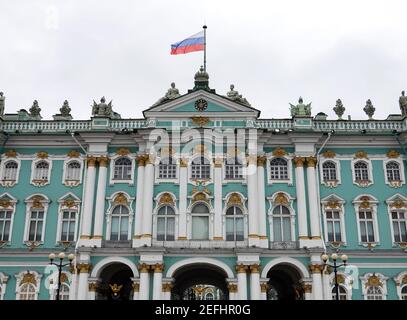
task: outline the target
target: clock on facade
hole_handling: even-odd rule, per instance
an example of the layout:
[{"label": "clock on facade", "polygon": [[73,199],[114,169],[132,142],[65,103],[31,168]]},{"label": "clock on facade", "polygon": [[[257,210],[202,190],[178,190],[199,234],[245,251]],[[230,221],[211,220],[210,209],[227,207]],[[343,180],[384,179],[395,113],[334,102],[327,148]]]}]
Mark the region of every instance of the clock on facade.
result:
[{"label": "clock on facade", "polygon": [[195,103],[195,106],[196,110],[200,111],[204,111],[207,108],[208,104],[206,100],[202,99],[198,99]]}]

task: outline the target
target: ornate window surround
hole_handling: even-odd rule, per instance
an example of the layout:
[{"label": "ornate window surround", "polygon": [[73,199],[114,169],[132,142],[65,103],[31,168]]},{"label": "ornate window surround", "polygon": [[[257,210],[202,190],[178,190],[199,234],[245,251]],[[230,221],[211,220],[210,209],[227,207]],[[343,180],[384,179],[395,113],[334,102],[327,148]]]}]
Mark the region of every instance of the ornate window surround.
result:
[{"label": "ornate window surround", "polygon": [[35,299],[33,300],[38,300],[38,297],[40,289],[42,275],[35,271],[27,270],[25,270],[15,275],[16,279],[16,300],[20,300],[21,288],[24,284],[28,283],[32,284],[35,288]]},{"label": "ornate window surround", "polygon": [[293,206],[294,197],[287,193],[282,191],[277,191],[272,196],[266,197],[269,202],[269,208],[267,214],[270,228],[269,237],[269,242],[274,242],[273,221],[273,211],[277,206],[282,205],[288,208],[290,213],[291,231],[291,242],[296,241],[295,223],[296,221],[296,213]]},{"label": "ornate window surround", "polygon": [[160,192],[154,199],[156,203],[155,207],[153,211],[153,240],[161,243],[164,241],[161,241],[157,240],[157,225],[158,211],[161,207],[165,206],[169,206],[174,210],[175,216],[175,220],[174,241],[170,242],[174,242],[177,241],[179,230],[178,232],[179,216],[179,212],[178,208],[176,204],[178,199],[176,197],[172,192],[164,191],[165,192]]},{"label": "ornate window surround", "polygon": [[[319,166],[320,182],[321,184],[326,186],[332,188],[336,187],[341,184],[341,171],[340,160],[336,158],[329,158],[321,157],[320,163],[318,164]],[[323,164],[326,162],[332,162],[335,164],[336,170],[336,175],[337,179],[334,181],[325,181],[323,177]]]},{"label": "ornate window surround", "polygon": [[13,157],[8,157],[2,156],[1,158],[0,175],[1,179],[3,178],[3,175],[5,170],[5,166],[9,161],[13,161],[17,163],[18,167],[17,169],[16,180],[5,180],[0,180],[0,185],[3,187],[12,187],[19,183],[19,178],[21,167],[21,161],[17,156]]},{"label": "ornate window surround", "polygon": [[[211,202],[213,197],[209,196],[205,192],[197,191],[192,196],[188,196],[189,200],[189,205],[188,205],[186,214],[187,218],[187,234],[188,240],[196,242],[207,242],[213,240],[214,228],[214,208]],[[209,217],[208,221],[209,227],[209,235],[208,240],[192,240],[192,208],[197,204],[202,204],[208,207],[208,211],[209,211],[208,215]]]},{"label": "ornate window surround", "polygon": [[407,197],[404,196],[399,193],[397,193],[386,200],[388,214],[390,226],[391,236],[393,246],[399,246],[400,243],[398,243],[394,242],[394,233],[392,219],[392,214],[391,212],[393,208],[400,210],[400,209],[407,213]]},{"label": "ornate window surround", "polygon": [[[214,162],[211,155],[210,154],[205,152],[204,154],[197,153],[191,156],[189,160],[188,167],[188,180],[190,184],[194,185],[198,185],[198,181],[197,179],[193,179],[192,176],[192,165],[193,161],[197,158],[204,157],[209,162],[210,166],[210,178],[205,180],[204,179],[206,185],[209,184],[213,183],[214,179]],[[203,181],[204,180],[199,180],[199,181]]]},{"label": "ornate window surround", "polygon": [[[358,237],[358,241],[359,245],[368,246],[373,244],[375,246],[380,243],[380,236],[378,224],[377,209],[379,201],[374,197],[368,194],[360,195],[352,201],[355,211],[357,223]],[[362,206],[367,206],[366,209],[370,208],[372,213],[375,242],[369,243],[365,243],[361,242],[360,220],[359,217],[359,208]]]},{"label": "ornate window surround", "polygon": [[25,224],[24,237],[24,241],[28,246],[32,242],[36,241],[29,241],[29,226],[31,217],[31,209],[35,207],[32,206],[37,206],[44,210],[41,239],[40,241],[39,241],[41,245],[44,242],[45,236],[46,225],[48,208],[51,201],[49,199],[46,195],[42,194],[32,194],[23,201],[26,203],[26,215]]},{"label": "ornate window surround", "polygon": [[[383,166],[385,182],[388,185],[393,188],[398,188],[402,187],[405,183],[405,178],[404,169],[403,160],[399,158],[387,158],[383,160]],[[396,162],[399,166],[400,177],[401,179],[399,183],[395,182],[391,182],[388,180],[387,173],[386,165],[391,162]]]},{"label": "ornate window surround", "polygon": [[[35,186],[39,187],[44,186],[50,184],[51,178],[52,166],[53,162],[51,159],[47,158],[38,158],[38,157],[32,161],[30,183]],[[48,170],[48,179],[46,180],[35,180],[34,177],[35,177],[36,165],[40,162],[47,162],[49,167]]]},{"label": "ornate window surround", "polygon": [[[342,286],[345,289],[347,297],[347,300],[352,300],[352,286],[354,281],[358,281],[358,279],[354,279],[348,274],[346,274],[342,272],[338,272],[337,274],[338,278],[338,284]],[[335,286],[335,276],[333,272],[329,275],[330,293],[330,299],[332,299],[332,290]]]},{"label": "ornate window surround", "polygon": [[[283,154],[273,155],[273,153],[266,153],[265,155],[267,160],[266,161],[266,165],[267,183],[268,185],[277,184],[287,184],[290,186],[294,185],[293,184],[293,178],[292,159],[294,158],[291,154],[285,153]],[[288,179],[284,180],[279,180],[271,179],[271,167],[270,163],[273,159],[277,159],[275,158],[280,158],[285,160],[286,162],[287,160],[287,165]]]},{"label": "ornate window surround", "polygon": [[79,222],[81,201],[79,197],[78,197],[74,194],[70,192],[66,193],[66,194],[59,198],[58,203],[59,203],[58,212],[58,220],[56,238],[56,243],[60,245],[60,240],[62,229],[63,211],[66,210],[74,210],[75,212],[75,227],[74,242],[76,241],[77,237],[78,228]]},{"label": "ornate window surround", "polygon": [[[57,284],[58,278],[58,271],[54,271],[56,272],[53,272],[46,278],[44,280],[49,287],[49,300],[55,300],[57,291],[56,287],[53,290],[51,286],[55,280],[55,286],[58,285]],[[66,285],[69,289],[69,293],[71,296],[71,286],[73,277],[71,273],[66,271],[62,271],[61,274],[61,287],[62,289],[62,285]]]},{"label": "ornate window surround", "polygon": [[6,192],[0,195],[0,208],[3,209],[11,209],[12,212],[11,217],[10,229],[8,242],[10,242],[12,238],[13,226],[14,219],[16,210],[16,205],[18,201],[18,200]]},{"label": "ornate window surround", "polygon": [[364,300],[367,300],[367,291],[369,287],[374,285],[377,286],[381,287],[382,290],[383,300],[387,300],[387,283],[388,277],[387,277],[380,273],[366,273],[366,274],[360,277],[361,282],[362,286],[362,293],[364,297]]},{"label": "ornate window surround", "polygon": [[6,292],[7,282],[9,278],[9,276],[6,276],[4,273],[0,272],[0,300],[4,300],[4,297]]},{"label": "ornate window surround", "polygon": [[[367,187],[373,184],[374,184],[373,171],[372,167],[372,163],[370,159],[368,158],[353,158],[351,161],[352,178],[353,184],[354,184],[360,187]],[[369,178],[369,179],[366,184],[361,184],[356,181],[355,170],[355,164],[361,161],[367,164],[368,169],[367,167]]]},{"label": "ornate window surround", "polygon": [[245,242],[248,238],[248,212],[247,208],[245,204],[247,200],[247,199],[243,194],[239,192],[234,191],[227,193],[224,199],[224,203],[222,215],[222,229],[223,237],[226,242],[226,219],[227,217],[226,212],[230,207],[235,206],[239,207],[242,211],[243,215],[244,229],[244,240],[240,242]]},{"label": "ornate window surround", "polygon": [[400,300],[402,300],[402,289],[405,287],[407,287],[407,271],[404,271],[400,273],[395,277],[393,278],[396,284],[396,288],[397,294]]},{"label": "ornate window surround", "polygon": [[325,242],[329,243],[328,238],[328,230],[327,225],[326,210],[333,210],[335,209],[339,211],[340,220],[341,226],[341,241],[340,245],[347,245],[346,235],[345,222],[345,212],[344,205],[346,201],[340,197],[334,194],[331,194],[321,199],[322,209],[324,228],[324,234]]},{"label": "ornate window surround", "polygon": [[[162,154],[159,156],[155,158],[155,168],[154,172],[155,176],[155,184],[164,183],[172,183],[179,184],[179,176],[180,160],[179,156],[175,153],[171,153],[173,154]],[[170,156],[173,160],[173,161],[176,165],[176,177],[174,178],[159,178],[159,166],[162,159],[170,158]]]},{"label": "ornate window surround", "polygon": [[237,158],[240,160],[242,167],[242,178],[238,179],[228,179],[226,176],[226,167],[228,159],[234,158],[236,156],[235,155],[227,153],[223,155],[223,158],[219,157],[215,157],[218,159],[222,159],[223,163],[222,164],[222,184],[234,183],[245,184],[247,183],[247,173],[246,175],[247,167],[247,161],[246,157],[242,151],[238,150]]},{"label": "ornate window surround", "polygon": [[[82,157],[78,158],[70,157],[64,160],[63,168],[62,183],[63,184],[67,186],[73,187],[82,184],[83,175],[84,167],[84,162]],[[77,181],[67,180],[67,176],[66,178],[67,172],[67,166],[72,162],[78,162],[80,165],[80,172],[79,181]]]},{"label": "ornate window surround", "polygon": [[[110,170],[109,185],[111,186],[115,184],[121,184],[119,183],[125,184],[129,184],[127,185],[133,186],[135,182],[134,183],[135,163],[135,159],[136,155],[131,153],[123,154],[119,154],[115,153],[117,154],[111,155],[107,158],[110,160],[109,169]],[[114,172],[115,162],[120,158],[128,158],[131,162],[131,179],[127,180],[115,180],[114,177]]]},{"label": "ornate window surround", "polygon": [[134,197],[130,197],[126,192],[122,191],[117,191],[110,196],[106,198],[108,201],[108,207],[105,214],[106,216],[106,234],[105,236],[106,240],[110,240],[111,228],[111,220],[113,209],[117,206],[122,205],[128,208],[129,212],[128,240],[130,240],[133,232],[132,228],[134,215],[133,205]]}]

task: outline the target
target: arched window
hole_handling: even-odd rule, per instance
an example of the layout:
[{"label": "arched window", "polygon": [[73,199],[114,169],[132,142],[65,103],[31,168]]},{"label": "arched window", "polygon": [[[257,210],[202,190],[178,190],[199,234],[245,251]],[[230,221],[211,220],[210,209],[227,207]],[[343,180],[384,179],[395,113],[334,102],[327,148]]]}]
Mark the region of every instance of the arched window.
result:
[{"label": "arched window", "polygon": [[[347,300],[347,292],[345,288],[343,286],[339,285],[338,287],[339,295],[339,300]],[[332,300],[336,300],[336,290],[335,285],[332,290]]]},{"label": "arched window", "polygon": [[210,292],[209,292],[205,294],[204,300],[214,300],[214,294]]},{"label": "arched window", "polygon": [[406,242],[407,242],[407,214],[405,210],[392,210],[391,212],[394,241],[395,243]]},{"label": "arched window", "polygon": [[288,164],[286,160],[282,158],[276,158],[270,161],[271,180],[288,180]]},{"label": "arched window", "polygon": [[226,162],[225,169],[225,173],[226,179],[232,180],[237,179],[242,179],[242,164],[238,157],[234,157],[232,158],[228,158]]},{"label": "arched window", "polygon": [[383,300],[383,293],[381,287],[377,286],[371,286],[367,288],[366,295],[366,299],[369,300]]},{"label": "arched window", "polygon": [[336,168],[336,164],[332,161],[325,161],[322,166],[323,170],[323,180],[326,181],[332,181],[337,180]]},{"label": "arched window", "polygon": [[12,218],[12,210],[5,209],[1,209],[0,212],[0,241],[9,241],[10,239],[10,230]]},{"label": "arched window", "polygon": [[203,204],[199,203],[194,206],[191,213],[192,215],[192,240],[208,240],[209,238],[209,210],[207,206]]},{"label": "arched window", "polygon": [[114,180],[129,180],[131,179],[131,175],[132,163],[130,159],[122,157],[122,158],[117,159],[114,163]]},{"label": "arched window", "polygon": [[33,180],[37,180],[46,181],[48,180],[49,168],[49,163],[45,161],[40,161],[35,165],[35,169],[34,176]]},{"label": "arched window", "polygon": [[407,285],[404,285],[401,289],[401,299],[403,300],[407,300]]},{"label": "arched window", "polygon": [[272,217],[273,225],[273,241],[291,241],[291,217],[289,209],[285,206],[279,205],[273,209]]},{"label": "arched window", "polygon": [[199,158],[195,158],[192,162],[191,173],[191,178],[194,179],[210,179],[210,162],[204,157],[197,157]]},{"label": "arched window", "polygon": [[5,180],[9,181],[13,181],[17,180],[18,164],[17,162],[13,161],[9,161],[5,164],[4,169],[4,171],[2,179]]},{"label": "arched window", "polygon": [[60,300],[69,300],[69,289],[70,289],[68,285],[66,283],[62,283],[60,289]]},{"label": "arched window", "polygon": [[160,179],[172,179],[176,178],[176,164],[173,158],[172,157],[168,157],[161,160],[159,166],[159,175],[158,175]]},{"label": "arched window", "polygon": [[75,181],[79,181],[80,179],[81,168],[81,164],[79,162],[75,161],[72,161],[68,163],[66,170],[66,180]]},{"label": "arched window", "polygon": [[31,283],[25,283],[21,285],[18,296],[18,300],[36,300],[36,287]]},{"label": "arched window", "polygon": [[110,240],[128,240],[129,224],[129,210],[126,206],[120,205],[118,205],[113,209],[111,217],[111,225]]},{"label": "arched window", "polygon": [[173,208],[169,206],[163,206],[158,210],[157,215],[157,240],[160,241],[174,241],[175,239],[175,213]]},{"label": "arched window", "polygon": [[43,232],[44,220],[44,210],[40,208],[32,208],[30,212],[29,224],[29,228],[28,241],[42,241]]},{"label": "arched window", "polygon": [[395,161],[391,161],[386,164],[386,172],[388,181],[400,181],[401,179],[400,169],[400,165],[396,162]]},{"label": "arched window", "polygon": [[355,180],[358,181],[368,181],[369,179],[368,164],[362,161],[359,161],[354,164]]},{"label": "arched window", "polygon": [[226,214],[226,241],[243,241],[244,239],[244,218],[242,210],[238,207],[236,206],[232,206],[227,209]]}]

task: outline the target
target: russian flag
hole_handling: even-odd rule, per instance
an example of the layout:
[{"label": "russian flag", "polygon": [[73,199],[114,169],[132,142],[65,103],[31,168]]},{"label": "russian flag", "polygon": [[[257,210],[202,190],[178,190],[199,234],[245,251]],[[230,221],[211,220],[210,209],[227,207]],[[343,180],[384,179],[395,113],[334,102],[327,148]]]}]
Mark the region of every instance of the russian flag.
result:
[{"label": "russian flag", "polygon": [[190,53],[188,52],[203,51],[204,49],[204,31],[202,31],[189,37],[188,38],[176,43],[171,45],[171,55],[181,54]]}]

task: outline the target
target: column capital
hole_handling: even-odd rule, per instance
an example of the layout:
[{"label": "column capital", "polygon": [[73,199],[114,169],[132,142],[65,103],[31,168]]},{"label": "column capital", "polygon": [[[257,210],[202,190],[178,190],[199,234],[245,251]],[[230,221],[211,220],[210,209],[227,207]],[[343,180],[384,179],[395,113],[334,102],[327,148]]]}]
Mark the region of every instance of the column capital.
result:
[{"label": "column capital", "polygon": [[296,157],[293,160],[296,168],[297,167],[303,167],[306,160],[306,158],[304,157]]},{"label": "column capital", "polygon": [[260,284],[261,292],[265,293],[266,291],[267,293],[268,289],[269,286],[267,282],[261,282]]},{"label": "column capital", "polygon": [[88,282],[88,289],[90,292],[94,292],[97,291],[98,287],[99,287],[99,283],[95,281],[90,281],[92,282]]},{"label": "column capital", "polygon": [[257,155],[249,154],[251,155],[247,155],[246,157],[247,165],[252,165],[250,164],[257,165]]},{"label": "column capital", "polygon": [[76,265],[77,271],[77,273],[88,273],[90,272],[92,267],[90,263],[80,263]]},{"label": "column capital", "polygon": [[236,267],[237,274],[238,273],[246,273],[248,269],[248,265],[241,264],[237,264]]},{"label": "column capital", "polygon": [[180,161],[180,167],[188,167],[188,159],[186,158],[181,158]]},{"label": "column capital", "polygon": [[251,264],[253,265],[249,265],[249,269],[251,273],[259,273],[260,271],[260,265],[258,264]]},{"label": "column capital", "polygon": [[109,163],[109,158],[105,156],[101,157],[98,157],[97,159],[99,163],[99,166],[102,167],[107,167],[108,161]]},{"label": "column capital", "polygon": [[140,273],[148,273],[150,271],[151,267],[152,266],[145,263],[142,263],[138,265],[138,269]]},{"label": "column capital", "polygon": [[264,156],[258,156],[257,159],[257,166],[262,167],[264,166],[267,160],[268,159]]},{"label": "column capital", "polygon": [[132,288],[134,292],[139,292],[140,284],[139,282],[133,282],[132,284]]},{"label": "column capital", "polygon": [[238,289],[238,288],[237,284],[231,283],[229,283],[227,287],[229,291],[229,293],[236,293]]},{"label": "column capital", "polygon": [[309,267],[310,272],[313,273],[321,273],[323,271],[324,267],[324,265],[322,264],[310,264]]},{"label": "column capital", "polygon": [[153,264],[155,265],[151,266],[155,274],[156,273],[162,273],[164,269],[164,264],[160,263],[156,263],[158,264]]},{"label": "column capital", "polygon": [[302,287],[305,293],[312,293],[312,284],[310,283],[304,283],[303,282]]},{"label": "column capital", "polygon": [[136,158],[135,158],[137,162],[138,166],[145,166],[146,162],[148,158],[148,155],[147,154],[144,154],[136,156]]},{"label": "column capital", "polygon": [[166,282],[162,284],[162,291],[165,292],[171,292],[172,288],[173,288],[173,284],[168,282]]},{"label": "column capital", "polygon": [[306,163],[307,167],[311,167],[315,168],[317,163],[317,158],[312,156],[313,157],[307,157],[306,159]]},{"label": "column capital", "polygon": [[145,161],[145,165],[154,165],[155,160],[155,156],[153,155],[147,155],[147,159]]},{"label": "column capital", "polygon": [[223,163],[223,159],[218,157],[219,158],[215,158],[214,161],[214,167],[217,168],[222,168]]},{"label": "column capital", "polygon": [[97,158],[92,156],[88,156],[86,159],[86,164],[87,162],[88,167],[94,167],[96,166]]}]

